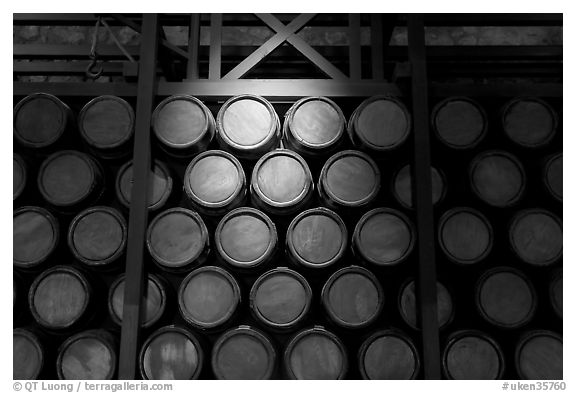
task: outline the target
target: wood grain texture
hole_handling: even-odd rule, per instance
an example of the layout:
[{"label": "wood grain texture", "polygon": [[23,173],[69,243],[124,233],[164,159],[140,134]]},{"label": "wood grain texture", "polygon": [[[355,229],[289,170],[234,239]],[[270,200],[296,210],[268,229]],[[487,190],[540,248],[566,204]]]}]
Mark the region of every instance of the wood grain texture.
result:
[{"label": "wood grain texture", "polygon": [[228,105],[221,108],[224,112],[222,118],[222,127],[219,131],[224,134],[234,143],[244,147],[257,145],[267,139],[274,131],[273,125],[275,121],[268,109],[264,104],[254,99],[247,98],[237,100]]},{"label": "wood grain texture", "polygon": [[551,264],[557,260],[562,256],[563,248],[563,231],[561,221],[550,212],[543,210],[530,209],[520,212],[514,219],[510,231],[510,240],[512,247],[521,260],[532,265],[542,266]]},{"label": "wood grain texture", "polygon": [[220,203],[224,202],[238,193],[242,178],[235,163],[226,157],[221,155],[207,155],[195,163],[191,170],[187,171],[187,177],[185,180],[190,192],[196,196],[199,200],[211,203]]},{"label": "wood grain texture", "polygon": [[402,143],[408,135],[410,130],[410,121],[408,115],[403,108],[394,101],[383,98],[378,99],[366,104],[359,112],[356,119],[354,130],[357,136],[371,147],[378,149],[386,148],[392,148]]},{"label": "wood grain texture", "polygon": [[[148,276],[147,284],[147,288],[144,292],[143,298],[142,317],[142,327],[148,327],[158,320],[163,313],[166,305],[166,299],[164,289],[159,287],[159,283],[149,277]],[[121,324],[123,318],[125,283],[123,277],[121,280],[113,289],[110,296],[110,303],[111,311],[115,320]]]},{"label": "wood grain texture", "polygon": [[13,156],[13,200],[17,199],[21,194],[26,184],[27,176],[26,165],[22,158],[19,155],[15,154]]},{"label": "wood grain texture", "polygon": [[268,198],[274,202],[279,203],[288,203],[297,199],[305,190],[307,186],[310,186],[311,180],[300,162],[292,156],[279,154],[270,156],[264,161],[263,161],[256,174],[258,186],[262,193]]},{"label": "wood grain texture", "polygon": [[530,147],[536,147],[545,144],[552,138],[556,131],[557,123],[557,116],[551,107],[541,100],[533,99],[521,99],[509,102],[505,108],[502,120],[503,128],[505,132],[511,140],[520,145]]},{"label": "wood grain texture", "polygon": [[92,100],[84,107],[80,113],[79,123],[81,134],[89,144],[99,148],[110,148],[118,146],[129,139],[133,135],[134,129],[134,113],[130,105],[125,101],[117,97],[111,96],[103,96]]},{"label": "wood grain texture", "polygon": [[289,129],[292,135],[298,142],[310,147],[322,147],[328,145],[337,141],[342,134],[344,127],[344,120],[339,111],[327,102],[323,100],[309,100],[296,107],[291,115],[290,120]]},{"label": "wood grain texture", "polygon": [[417,371],[417,363],[413,349],[405,340],[397,336],[391,335],[383,335],[370,343],[360,361],[367,379],[376,380],[404,380],[413,379]]},{"label": "wood grain texture", "polygon": [[111,379],[116,369],[116,355],[112,353],[111,348],[98,338],[94,337],[85,337],[75,340],[66,347],[61,355],[61,372],[64,379],[73,380],[98,380]]},{"label": "wood grain texture", "polygon": [[516,368],[521,377],[525,379],[546,380],[563,380],[563,348],[562,338],[553,333],[543,331],[535,333],[525,341],[522,341],[517,351],[517,360]]},{"label": "wood grain texture", "polygon": [[433,115],[433,125],[437,135],[442,142],[451,147],[460,149],[473,147],[483,138],[486,131],[487,123],[486,117],[482,109],[474,102],[468,99],[456,98],[450,98],[440,103],[435,109]]},{"label": "wood grain texture", "polygon": [[39,183],[40,190],[44,198],[49,202],[56,205],[69,205],[77,203],[81,201],[87,197],[96,185],[96,178],[95,168],[88,157],[83,153],[72,151],[66,151],[54,154],[44,161],[40,170],[39,179]]},{"label": "wood grain texture", "polygon": [[547,164],[545,174],[545,182],[550,192],[554,197],[560,201],[564,200],[563,199],[563,154],[559,154],[552,158]]},{"label": "wood grain texture", "polygon": [[147,379],[172,380],[186,380],[196,378],[197,374],[201,368],[199,350],[194,342],[190,340],[187,336],[178,331],[173,331],[167,330],[154,337],[145,347],[141,367],[143,371],[143,377]]},{"label": "wood grain texture", "polygon": [[363,156],[356,152],[352,153],[349,151],[341,155],[332,162],[328,162],[323,169],[321,177],[322,185],[323,189],[334,199],[341,204],[348,205],[365,204],[374,198],[380,186],[380,176],[379,172],[369,158]]},{"label": "wood grain texture", "polygon": [[[411,208],[413,207],[413,201],[412,190],[413,186],[412,182],[411,169],[411,165],[406,165],[397,172],[394,179],[394,195],[402,205]],[[442,177],[436,168],[432,167],[431,169],[432,191],[432,200],[433,204],[437,203],[441,200],[445,193],[445,185]]]},{"label": "wood grain texture", "polygon": [[115,211],[103,210],[93,210],[89,213],[81,217],[72,227],[72,245],[74,249],[83,259],[97,264],[102,263],[106,263],[108,259],[122,252],[126,242],[126,221],[120,220],[121,216]]},{"label": "wood grain texture", "polygon": [[50,145],[58,139],[62,134],[66,125],[66,115],[64,107],[56,97],[43,94],[32,94],[18,103],[14,111],[14,135],[18,140],[26,145],[34,147],[42,147]]},{"label": "wood grain texture", "polygon": [[473,264],[478,262],[487,256],[491,250],[493,239],[492,230],[487,220],[477,211],[470,209],[463,208],[450,210],[441,218],[439,227],[441,247],[449,258],[459,263],[468,264]]},{"label": "wood grain texture", "polygon": [[345,353],[343,353],[341,347],[333,340],[331,336],[317,332],[312,332],[303,336],[297,337],[292,349],[287,358],[289,368],[295,379],[308,380],[326,380],[341,379],[345,371]]},{"label": "wood grain texture", "polygon": [[43,351],[36,337],[31,333],[22,329],[14,329],[13,334],[13,379],[18,380],[31,380],[37,378],[42,369],[44,356]]},{"label": "wood grain texture", "polygon": [[497,349],[493,346],[491,342],[479,336],[473,335],[464,335],[448,345],[444,354],[444,359],[445,371],[449,379],[466,380],[486,380],[499,378],[503,366]]},{"label": "wood grain texture", "polygon": [[204,134],[210,125],[202,107],[195,101],[184,96],[171,97],[160,103],[155,110],[153,117],[153,129],[157,137],[163,142],[169,146],[188,146],[198,141]]},{"label": "wood grain texture", "polygon": [[[403,289],[400,295],[400,300],[399,302],[401,315],[407,324],[416,329],[420,329],[420,323],[418,315],[420,315],[419,308],[417,301],[414,281],[410,281]],[[446,287],[439,282],[437,282],[437,314],[438,324],[440,328],[444,327],[452,320],[453,314],[453,304],[451,296]]]},{"label": "wood grain texture", "polygon": [[15,212],[13,223],[13,258],[15,265],[24,267],[32,266],[45,260],[52,252],[56,246],[58,240],[57,229],[54,225],[54,221],[50,219],[51,215],[46,211],[34,209],[23,209]]},{"label": "wood grain texture", "polygon": [[[148,177],[148,209],[153,210],[160,208],[168,197],[172,190],[172,180],[170,175],[164,165],[156,162],[153,170]],[[133,180],[133,168],[132,163],[128,163],[127,165],[120,169],[116,185],[120,200],[125,206],[129,207],[132,196]]]}]

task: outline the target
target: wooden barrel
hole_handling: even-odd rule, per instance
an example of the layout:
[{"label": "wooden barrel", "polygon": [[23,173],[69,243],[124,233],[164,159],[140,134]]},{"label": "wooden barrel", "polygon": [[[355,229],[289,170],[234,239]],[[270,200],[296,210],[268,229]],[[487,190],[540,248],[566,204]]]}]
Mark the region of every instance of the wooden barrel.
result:
[{"label": "wooden barrel", "polygon": [[13,200],[16,200],[22,193],[26,185],[27,177],[27,167],[24,161],[20,155],[14,153],[13,156]]},{"label": "wooden barrel", "polygon": [[322,168],[318,184],[318,192],[323,204],[330,208],[337,209],[362,207],[371,203],[376,197],[380,188],[380,172],[375,162],[367,154],[354,150],[345,150],[337,153],[329,158]]},{"label": "wooden barrel", "polygon": [[309,167],[303,158],[293,151],[282,149],[277,149],[266,154],[260,158],[253,169],[251,181],[251,191],[252,201],[255,206],[271,214],[280,215],[287,215],[303,209],[311,200],[314,187],[312,176]]},{"label": "wooden barrel", "polygon": [[243,168],[238,160],[232,154],[219,150],[208,150],[195,157],[187,167],[184,177],[184,190],[189,201],[195,210],[203,214],[216,216],[220,216],[237,207],[241,206],[246,198],[246,180]]},{"label": "wooden barrel", "polygon": [[263,274],[256,280],[250,291],[250,307],[255,318],[264,324],[274,329],[290,329],[299,325],[306,317],[310,308],[312,299],[312,289],[304,277],[295,271],[282,267],[278,267]]},{"label": "wooden barrel", "polygon": [[265,265],[274,256],[277,246],[277,235],[276,226],[267,215],[256,209],[248,207],[241,207],[230,212],[220,220],[215,233],[215,237],[216,249],[219,257],[226,263],[235,268],[246,269],[250,269]]},{"label": "wooden barrel", "polygon": [[64,380],[110,380],[115,378],[117,365],[116,343],[112,335],[106,331],[101,329],[83,331],[69,338],[61,345],[57,359],[57,370],[58,378]]},{"label": "wooden barrel", "polygon": [[[148,187],[148,207],[149,211],[155,211],[161,209],[166,203],[172,191],[173,182],[168,167],[163,163],[154,159],[154,167],[148,178],[149,182]],[[116,180],[116,194],[119,201],[128,209],[130,208],[131,198],[131,193],[133,185],[133,162],[131,161],[121,167],[118,172]]]},{"label": "wooden barrel", "polygon": [[199,214],[187,209],[176,207],[164,211],[157,215],[148,227],[147,236],[147,247],[153,259],[162,269],[173,270],[186,270],[205,263],[209,250],[208,230]]},{"label": "wooden barrel", "polygon": [[503,107],[502,114],[502,127],[506,135],[515,143],[521,146],[533,148],[545,145],[553,138],[556,133],[558,125],[558,116],[553,108],[543,100],[533,97],[513,99]]},{"label": "wooden barrel", "polygon": [[22,268],[33,268],[38,266],[47,260],[58,245],[59,239],[59,227],[58,222],[54,216],[45,209],[40,207],[26,206],[13,211],[13,263],[15,267]]},{"label": "wooden barrel", "polygon": [[380,266],[389,266],[398,264],[405,260],[413,250],[415,241],[415,231],[411,222],[406,216],[397,210],[386,208],[378,208],[370,211],[363,215],[356,225],[352,238],[352,249],[355,255],[359,257],[366,262]]},{"label": "wooden barrel", "polygon": [[329,153],[335,149],[341,141],[345,131],[346,125],[346,120],[343,113],[336,103],[329,99],[324,97],[306,97],[297,101],[286,113],[283,128],[283,135],[286,147],[299,153],[305,156],[316,157]]},{"label": "wooden barrel", "polygon": [[[149,328],[158,322],[163,315],[167,306],[167,300],[166,285],[162,279],[150,273],[147,277],[147,285],[142,294],[143,302],[141,321],[142,328]],[[108,308],[111,319],[118,325],[122,325],[124,306],[125,276],[122,275],[114,281],[110,287],[108,299]]]},{"label": "wooden barrel", "polygon": [[544,172],[544,183],[546,188],[551,195],[556,199],[561,202],[563,201],[563,155],[564,154],[560,153],[555,155],[548,160],[545,165]]},{"label": "wooden barrel", "polygon": [[195,327],[202,329],[206,329],[219,327],[226,323],[232,318],[241,302],[241,294],[239,285],[232,275],[220,267],[212,266],[207,266],[193,270],[180,284],[178,294],[178,299],[179,309],[182,316],[187,322]]},{"label": "wooden barrel", "polygon": [[468,149],[476,146],[485,138],[488,128],[488,121],[486,113],[479,103],[467,97],[450,97],[438,103],[434,108],[432,112],[432,123],[433,129],[437,137],[442,143],[451,148],[458,149]]},{"label": "wooden barrel", "polygon": [[[421,324],[418,316],[421,315],[419,310],[420,308],[419,301],[416,296],[416,288],[414,279],[410,279],[402,286],[398,300],[398,306],[399,312],[404,321],[412,328],[417,330],[421,329]],[[437,292],[437,318],[439,328],[444,328],[451,322],[454,316],[454,306],[451,294],[442,283],[437,282],[436,288]]]},{"label": "wooden barrel", "polygon": [[526,176],[522,165],[518,159],[507,152],[493,150],[484,152],[475,157],[472,162],[470,168],[470,177],[471,187],[476,196],[491,206],[500,207],[507,207],[516,203],[523,195],[525,190]]},{"label": "wooden barrel", "polygon": [[209,109],[198,99],[189,95],[175,95],[167,98],[158,104],[153,113],[152,118],[152,123],[153,131],[162,148],[168,153],[177,157],[190,157],[206,149],[212,140],[215,134],[215,121],[213,116]]},{"label": "wooden barrel", "polygon": [[221,107],[217,115],[216,123],[217,131],[216,135],[220,148],[229,152],[242,159],[256,160],[267,152],[279,146],[281,131],[279,118],[271,104],[265,99],[258,96],[245,94],[233,97],[226,101]]},{"label": "wooden barrel", "polygon": [[[412,190],[413,186],[412,182],[411,165],[406,165],[399,170],[394,176],[392,192],[397,201],[404,207],[411,209],[413,208],[413,201]],[[432,193],[432,198],[433,204],[436,204],[442,200],[446,192],[446,187],[444,177],[436,168],[431,167]]]},{"label": "wooden barrel", "polygon": [[123,255],[125,250],[128,231],[126,221],[119,211],[113,208],[104,206],[97,206],[83,211],[74,218],[70,225],[68,232],[68,245],[75,258],[88,266],[95,267],[109,267]]},{"label": "wooden barrel", "polygon": [[321,302],[329,318],[338,325],[347,328],[362,328],[367,326],[374,322],[379,316],[382,310],[384,302],[384,293],[383,289],[375,275],[368,270],[357,266],[350,266],[341,269],[331,275],[324,285],[321,294]]},{"label": "wooden barrel", "polygon": [[476,289],[476,306],[481,316],[492,324],[502,328],[518,328],[528,323],[533,317],[536,309],[537,301],[536,293],[534,287],[528,278],[522,273],[519,270],[507,267],[497,267],[488,271],[482,275],[477,284]]},{"label": "wooden barrel", "polygon": [[333,211],[321,207],[304,211],[292,220],[288,228],[286,238],[287,252],[294,265],[314,269],[322,269],[336,264],[343,256],[347,248],[348,242],[348,233],[344,221]]},{"label": "wooden barrel", "polygon": [[67,266],[59,265],[45,271],[34,280],[29,290],[28,302],[32,315],[38,324],[48,329],[57,330],[67,329],[79,324],[84,318],[87,313],[92,296],[91,287],[84,275],[74,268]]},{"label": "wooden barrel", "polygon": [[481,332],[472,330],[462,330],[454,333],[449,337],[443,353],[443,370],[446,378],[457,380],[491,380],[500,379],[503,374],[505,365],[502,350],[496,341],[487,335]]},{"label": "wooden barrel", "polygon": [[477,263],[481,261],[488,256],[492,249],[493,241],[493,232],[491,224],[483,214],[474,209],[463,207],[457,207],[449,210],[443,214],[438,225],[438,234],[440,246],[446,256],[452,261],[460,264],[469,265]]},{"label": "wooden barrel", "polygon": [[119,158],[129,155],[132,148],[132,139],[134,132],[135,116],[132,107],[124,100],[118,97],[109,95],[103,95],[95,98],[88,102],[82,109],[78,118],[78,128],[81,136],[95,154],[102,158],[109,159]]},{"label": "wooden barrel", "polygon": [[541,209],[525,209],[515,215],[510,226],[509,235],[509,240],[514,252],[522,261],[534,266],[548,266],[560,259],[563,252],[563,232],[561,219],[549,211]]},{"label": "wooden barrel", "polygon": [[49,203],[60,209],[74,209],[92,204],[99,198],[103,191],[104,183],[103,172],[99,164],[90,156],[82,152],[71,150],[64,150],[53,154],[46,159],[41,165],[38,176],[38,188],[43,198]]},{"label": "wooden barrel", "polygon": [[33,380],[38,379],[44,366],[44,350],[39,340],[35,334],[28,330],[21,328],[13,329],[13,380]]},{"label": "wooden barrel", "polygon": [[515,354],[515,364],[518,375],[521,379],[536,380],[563,380],[563,340],[561,336],[555,332],[544,330],[535,330],[527,333],[520,339],[516,347]]},{"label": "wooden barrel", "polygon": [[63,134],[73,123],[73,114],[69,107],[56,97],[52,95],[44,93],[35,93],[26,97],[19,102],[14,109],[13,118],[13,133],[14,137],[21,145],[31,148],[45,148],[57,142]]},{"label": "wooden barrel", "polygon": [[348,131],[350,138],[355,146],[359,148],[377,153],[377,152],[388,151],[397,148],[403,144],[408,137],[411,131],[411,118],[409,112],[402,102],[395,98],[387,96],[374,96],[362,102],[356,109],[352,115],[348,124]]},{"label": "wooden barrel", "polygon": [[344,379],[348,369],[348,363],[346,349],[338,337],[332,333],[319,326],[301,331],[295,335],[288,344],[284,353],[284,365],[288,378],[292,379],[307,380],[331,380]]},{"label": "wooden barrel", "polygon": [[411,380],[417,377],[420,367],[420,359],[417,351],[411,339],[400,331],[390,329],[388,330],[380,330],[373,334],[363,342],[358,353],[358,364],[361,375],[363,379],[377,380]]},{"label": "wooden barrel", "polygon": [[147,380],[188,380],[197,379],[202,369],[204,360],[204,354],[199,342],[192,332],[182,327],[176,326],[166,326],[152,333],[143,345],[140,353],[139,362],[139,366],[142,377]]},{"label": "wooden barrel", "polygon": [[240,326],[226,332],[218,338],[213,348],[211,356],[211,364],[214,375],[217,379],[224,380],[259,380],[272,378],[276,365],[276,352],[269,338],[258,330],[248,326]]},{"label": "wooden barrel", "polygon": [[550,302],[555,313],[561,318],[563,318],[563,273],[561,268],[553,274],[549,284],[549,289],[548,294]]}]

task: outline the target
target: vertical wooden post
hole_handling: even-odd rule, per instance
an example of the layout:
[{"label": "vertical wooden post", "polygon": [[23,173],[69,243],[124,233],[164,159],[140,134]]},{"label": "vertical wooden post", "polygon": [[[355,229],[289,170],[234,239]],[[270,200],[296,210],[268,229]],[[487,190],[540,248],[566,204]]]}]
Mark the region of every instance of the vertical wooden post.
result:
[{"label": "vertical wooden post", "polygon": [[222,20],[222,14],[211,14],[210,35],[209,76],[209,80],[217,80],[221,79],[221,52]]},{"label": "vertical wooden post", "polygon": [[191,14],[190,21],[189,31],[188,52],[187,75],[187,80],[197,80],[199,77],[198,61],[199,57],[200,29],[200,14]]},{"label": "vertical wooden post", "polygon": [[361,25],[360,14],[349,14],[349,26],[348,30],[349,36],[349,54],[350,76],[350,80],[361,80],[361,65],[362,64],[361,57]]},{"label": "vertical wooden post", "polygon": [[384,46],[383,37],[382,14],[371,14],[371,27],[370,31],[371,35],[371,47],[372,69],[372,78],[379,81],[384,80],[384,67],[383,50]]}]

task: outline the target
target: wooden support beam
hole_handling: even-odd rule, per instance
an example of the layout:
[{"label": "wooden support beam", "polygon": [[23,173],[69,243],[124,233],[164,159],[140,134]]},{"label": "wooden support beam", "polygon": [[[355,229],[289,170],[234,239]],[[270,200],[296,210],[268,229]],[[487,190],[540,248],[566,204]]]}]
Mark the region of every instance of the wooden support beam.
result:
[{"label": "wooden support beam", "polygon": [[361,49],[360,26],[360,14],[349,14],[349,25],[348,29],[349,35],[349,49],[350,79],[355,80],[361,80],[361,65],[362,61],[361,56]]},{"label": "wooden support beam", "polygon": [[209,80],[219,80],[221,77],[221,68],[222,58],[221,60],[222,52],[222,44],[221,40],[222,34],[222,14],[211,14],[210,35],[210,44],[209,67]]},{"label": "wooden support beam", "polygon": [[384,80],[384,60],[382,48],[383,48],[383,37],[382,14],[371,14],[371,31],[370,29],[371,37],[371,48],[372,70],[372,78],[376,80]]},{"label": "wooden support beam", "polygon": [[188,53],[187,74],[186,79],[194,80],[199,78],[199,62],[198,64],[199,56],[200,30],[200,14],[191,14],[190,19],[189,32],[188,49]]}]

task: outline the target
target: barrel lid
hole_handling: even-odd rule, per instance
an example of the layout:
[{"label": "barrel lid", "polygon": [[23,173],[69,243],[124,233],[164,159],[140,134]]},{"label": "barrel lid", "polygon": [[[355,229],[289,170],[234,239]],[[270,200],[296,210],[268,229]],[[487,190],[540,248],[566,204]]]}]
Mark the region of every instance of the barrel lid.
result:
[{"label": "barrel lid", "polygon": [[380,172],[375,162],[367,154],[354,150],[347,150],[336,153],[327,160],[322,169],[320,175],[321,191],[326,194],[333,201],[343,206],[354,207],[366,205],[375,198],[380,188]]},{"label": "barrel lid", "polygon": [[212,351],[212,368],[216,378],[236,380],[245,379],[249,380],[270,379],[275,368],[276,356],[276,352],[269,338],[259,331],[249,326],[240,326],[226,332],[217,339]]},{"label": "barrel lid", "polygon": [[166,326],[152,333],[142,347],[140,355],[140,370],[143,378],[151,380],[157,379],[170,380],[184,380],[197,379],[201,371],[203,363],[203,352],[197,339],[189,330],[176,326]]},{"label": "barrel lid", "polygon": [[89,330],[75,335],[66,340],[62,345],[59,351],[57,362],[57,371],[59,379],[72,380],[108,380],[113,378],[116,370],[117,358],[116,351],[109,340],[103,337],[109,334],[105,331]]},{"label": "barrel lid", "polygon": [[207,266],[194,270],[182,281],[178,293],[178,302],[180,312],[185,320],[196,327],[203,328],[211,328],[219,326],[227,322],[232,316],[240,303],[241,296],[239,285],[232,275],[223,269],[215,266]]},{"label": "barrel lid", "polygon": [[56,329],[62,329],[70,327],[80,319],[86,311],[90,297],[90,288],[88,282],[80,272],[73,268],[66,266],[57,266],[45,271],[35,279],[31,286],[29,294],[29,303],[32,314],[36,321],[41,325],[47,328]]},{"label": "barrel lid", "polygon": [[489,221],[484,215],[475,209],[463,207],[457,207],[449,210],[443,214],[440,220],[438,233],[440,245],[446,256],[454,262],[467,265],[474,264],[482,260],[490,253],[493,243],[493,231]]},{"label": "barrel lid", "polygon": [[259,277],[254,284],[250,292],[250,307],[257,318],[267,325],[276,328],[289,328],[294,326],[304,318],[308,312],[310,308],[312,296],[312,289],[304,277],[295,271],[286,268],[280,267],[275,269],[268,271]]},{"label": "barrel lid", "polygon": [[13,262],[14,266],[22,268],[34,267],[45,261],[51,254],[58,244],[59,238],[59,228],[57,220],[47,210],[40,207],[26,206],[13,211]]},{"label": "barrel lid", "polygon": [[353,127],[353,131],[360,140],[371,149],[376,150],[383,151],[395,148],[404,142],[409,135],[411,128],[411,119],[407,109],[400,101],[392,97],[386,96],[375,96],[363,101],[355,111],[348,125]]},{"label": "barrel lid", "polygon": [[240,163],[232,154],[219,150],[211,150],[202,153],[195,157],[187,167],[184,179],[184,188],[187,195],[190,198],[196,203],[207,208],[220,208],[228,205],[235,200],[245,187],[246,181],[243,169]]},{"label": "barrel lid", "polygon": [[209,110],[201,101],[194,97],[189,95],[175,95],[167,98],[158,104],[153,113],[152,118],[152,124],[153,130],[157,138],[164,144],[172,148],[184,149],[194,145],[199,142],[214,124],[214,120]]},{"label": "barrel lid", "polygon": [[313,380],[344,379],[348,367],[346,350],[344,346],[337,336],[321,327],[314,327],[299,332],[289,343],[284,354],[284,362],[288,375],[290,379]]},{"label": "barrel lid", "polygon": [[547,103],[539,98],[531,97],[522,97],[510,101],[503,107],[502,122],[502,126],[506,134],[512,141],[521,146],[526,147],[539,147],[545,145],[552,139],[556,132],[558,124],[558,116],[555,110]]},{"label": "barrel lid", "polygon": [[504,207],[509,206],[517,202],[522,196],[524,192],[526,176],[522,165],[518,159],[509,153],[502,151],[489,151],[479,154],[472,162],[470,168],[470,173],[471,187],[474,193],[487,204],[498,207]]},{"label": "barrel lid", "polygon": [[120,146],[131,138],[134,132],[134,112],[131,106],[124,99],[111,95],[103,95],[95,98],[88,102],[82,109],[79,115],[78,122],[78,127],[81,135],[86,142],[94,147],[102,149],[110,149]]},{"label": "barrel lid", "polygon": [[380,330],[368,338],[362,345],[359,351],[359,367],[363,379],[380,380],[402,380],[415,379],[418,373],[420,366],[420,362],[417,350],[411,340],[404,334],[395,330]]},{"label": "barrel lid", "polygon": [[215,241],[217,250],[220,256],[228,263],[236,267],[246,268],[255,267],[266,261],[276,248],[277,238],[276,228],[274,224],[267,215],[256,209],[248,207],[242,207],[233,210],[223,217],[219,223],[215,233]]},{"label": "barrel lid", "polygon": [[16,200],[21,194],[26,184],[27,178],[26,165],[22,157],[15,153],[13,155],[13,199]]},{"label": "barrel lid", "polygon": [[530,321],[535,313],[537,301],[536,293],[532,284],[526,276],[517,269],[506,267],[498,267],[488,271],[482,275],[478,282],[476,289],[476,304],[481,315],[489,322],[500,327],[509,328],[516,328],[524,325]]},{"label": "barrel lid", "polygon": [[308,209],[293,219],[287,231],[287,244],[290,253],[301,265],[312,268],[321,268],[329,266],[335,263],[342,257],[346,250],[348,242],[348,235],[345,223],[336,213],[328,209],[322,208]]},{"label": "barrel lid", "polygon": [[550,301],[556,314],[561,318],[563,317],[563,277],[562,268],[554,273],[550,282],[549,289],[549,295]]},{"label": "barrel lid", "polygon": [[[416,297],[416,288],[414,279],[409,279],[402,287],[398,301],[398,308],[403,319],[412,329],[420,329],[420,322],[418,316],[419,304]],[[437,290],[437,314],[438,324],[440,328],[447,326],[452,320],[454,313],[454,306],[450,293],[442,283],[437,282],[436,288]]]},{"label": "barrel lid", "polygon": [[[172,188],[173,182],[168,169],[162,162],[154,159],[154,166],[153,171],[148,178],[149,179],[148,190],[148,209],[153,211],[162,207],[172,192]],[[116,194],[121,203],[126,207],[130,207],[131,195],[133,184],[133,162],[131,161],[121,167],[118,173],[116,181]]]},{"label": "barrel lid", "polygon": [[44,352],[38,338],[31,332],[25,329],[17,328],[13,330],[13,380],[32,380],[37,379],[44,365]]},{"label": "barrel lid", "polygon": [[69,108],[55,96],[44,93],[35,93],[26,97],[19,102],[14,109],[13,124],[14,137],[22,144],[29,147],[37,148],[46,147],[57,141],[65,130],[67,125]]},{"label": "barrel lid", "polygon": [[415,232],[412,224],[406,216],[397,210],[388,208],[378,208],[370,211],[363,215],[356,225],[353,237],[353,243],[357,252],[366,260],[377,265],[394,265],[400,263],[408,257],[414,247],[415,239]]},{"label": "barrel lid", "polygon": [[448,379],[467,380],[481,380],[498,379],[502,377],[505,365],[502,351],[499,345],[492,338],[481,332],[471,330],[457,331],[449,337],[448,342],[444,350],[443,359],[443,366],[445,374]]},{"label": "barrel lid", "polygon": [[108,265],[117,259],[124,251],[127,235],[127,225],[125,219],[116,209],[103,206],[98,206],[85,210],[75,217],[70,226],[68,234],[68,244],[74,255],[77,259],[86,264],[95,266]]},{"label": "barrel lid", "polygon": [[86,154],[78,151],[70,150],[65,150],[53,154],[46,159],[42,164],[39,171],[38,180],[38,187],[43,197],[50,203],[57,206],[70,206],[78,203],[87,198],[96,186],[96,165],[92,158]]},{"label": "barrel lid", "polygon": [[509,240],[512,247],[517,256],[523,261],[534,266],[547,266],[557,261],[562,256],[563,250],[563,236],[562,221],[552,213],[543,209],[525,209],[516,214],[513,219],[509,232]]},{"label": "barrel lid", "polygon": [[515,363],[518,374],[521,379],[540,380],[563,380],[563,341],[561,336],[555,332],[544,330],[535,330],[527,333],[520,339],[516,347],[515,356]]},{"label": "barrel lid", "polygon": [[452,148],[459,149],[474,148],[485,137],[488,127],[488,123],[487,116],[483,108],[475,101],[467,97],[450,97],[438,103],[435,107],[432,114],[432,124],[438,139],[446,145]]},{"label": "barrel lid", "polygon": [[558,200],[562,202],[563,198],[563,154],[559,153],[554,156],[546,163],[545,170],[545,184],[551,194]]},{"label": "barrel lid", "polygon": [[364,327],[372,323],[381,313],[384,302],[384,292],[376,277],[369,270],[356,266],[349,266],[341,269],[334,273],[326,282],[322,290],[322,305],[332,320],[339,325],[348,328],[359,328]]},{"label": "barrel lid", "polygon": [[[411,165],[405,165],[394,176],[393,194],[400,204],[405,207],[411,209],[413,208],[412,186]],[[435,168],[431,166],[432,194],[432,199],[434,204],[438,203],[444,196],[445,192],[445,183],[444,178],[440,172]]]}]

